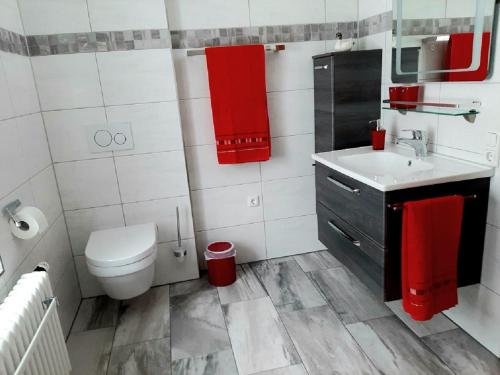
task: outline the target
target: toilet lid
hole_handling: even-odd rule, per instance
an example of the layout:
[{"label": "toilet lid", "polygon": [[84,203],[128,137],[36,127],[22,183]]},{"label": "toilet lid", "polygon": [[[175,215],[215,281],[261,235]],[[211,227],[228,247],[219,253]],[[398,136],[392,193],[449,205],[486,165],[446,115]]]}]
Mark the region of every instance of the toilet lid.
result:
[{"label": "toilet lid", "polygon": [[156,250],[157,236],[157,229],[154,223],[143,224],[97,231],[91,233],[85,252],[87,262],[98,267],[113,267],[127,265],[138,261],[152,254]]}]

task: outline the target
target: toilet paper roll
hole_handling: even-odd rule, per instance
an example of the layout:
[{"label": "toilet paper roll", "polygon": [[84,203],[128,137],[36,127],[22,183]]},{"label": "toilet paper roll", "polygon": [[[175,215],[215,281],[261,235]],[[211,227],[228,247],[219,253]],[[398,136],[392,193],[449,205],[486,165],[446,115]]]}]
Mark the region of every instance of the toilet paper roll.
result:
[{"label": "toilet paper roll", "polygon": [[15,216],[18,222],[23,222],[23,225],[21,227],[17,227],[13,219],[10,220],[10,227],[11,231],[15,237],[26,240],[33,238],[37,235],[45,232],[48,227],[48,223],[46,218],[42,211],[35,207],[27,207],[23,207],[23,208],[16,212]]}]

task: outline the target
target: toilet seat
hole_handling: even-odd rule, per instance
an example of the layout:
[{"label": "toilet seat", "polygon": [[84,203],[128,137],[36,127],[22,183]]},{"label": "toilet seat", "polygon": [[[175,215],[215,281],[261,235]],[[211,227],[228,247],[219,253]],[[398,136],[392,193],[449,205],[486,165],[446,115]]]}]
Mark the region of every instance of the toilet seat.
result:
[{"label": "toilet seat", "polygon": [[102,267],[96,266],[92,264],[87,260],[87,266],[91,274],[97,277],[114,277],[132,274],[139,271],[145,269],[153,263],[155,262],[157,254],[155,245],[153,252],[146,257],[136,262],[121,266],[111,267]]},{"label": "toilet seat", "polygon": [[[135,268],[141,269],[146,267],[156,259],[157,228],[154,223],[143,224],[92,232],[86,247],[85,254],[88,266],[90,271],[96,276],[101,272],[117,274],[116,273],[120,267],[120,274],[132,273]],[[128,272],[123,271],[125,268],[130,269]],[[109,272],[104,270],[109,268]],[[98,273],[93,273],[94,269]]]}]

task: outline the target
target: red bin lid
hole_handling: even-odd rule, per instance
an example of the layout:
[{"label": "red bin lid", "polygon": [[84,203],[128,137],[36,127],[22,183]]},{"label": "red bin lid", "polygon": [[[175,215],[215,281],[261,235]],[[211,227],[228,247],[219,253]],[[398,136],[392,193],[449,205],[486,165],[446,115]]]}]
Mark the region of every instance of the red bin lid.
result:
[{"label": "red bin lid", "polygon": [[212,252],[221,252],[226,251],[232,248],[233,246],[234,245],[230,242],[212,242],[214,243],[210,243],[207,247],[207,251],[208,250]]}]

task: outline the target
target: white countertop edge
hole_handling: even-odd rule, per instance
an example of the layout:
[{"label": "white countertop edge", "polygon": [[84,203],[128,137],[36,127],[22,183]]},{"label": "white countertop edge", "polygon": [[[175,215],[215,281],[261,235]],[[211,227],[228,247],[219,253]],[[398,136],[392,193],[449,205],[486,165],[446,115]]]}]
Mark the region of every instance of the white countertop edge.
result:
[{"label": "white countertop edge", "polygon": [[432,153],[433,156],[440,157],[471,165],[476,165],[482,169],[475,172],[470,172],[464,174],[433,178],[423,181],[412,181],[392,184],[390,185],[383,185],[364,176],[325,159],[317,154],[312,154],[312,159],[334,170],[383,192],[393,191],[445,183],[462,181],[482,178],[493,177],[495,173],[494,168],[482,165],[461,159],[457,159],[444,155]]}]

